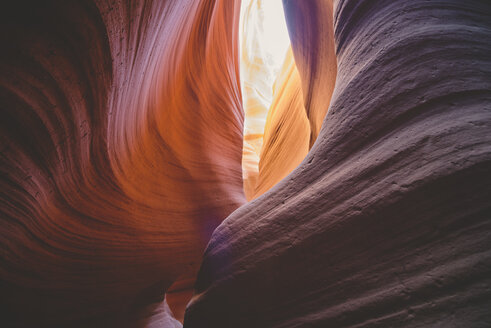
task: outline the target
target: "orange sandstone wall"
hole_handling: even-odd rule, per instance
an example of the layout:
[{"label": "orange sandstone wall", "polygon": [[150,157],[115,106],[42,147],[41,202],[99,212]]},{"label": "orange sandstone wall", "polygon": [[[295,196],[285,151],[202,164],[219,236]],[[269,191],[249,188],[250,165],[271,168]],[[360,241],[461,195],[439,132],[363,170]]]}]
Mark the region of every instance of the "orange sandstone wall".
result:
[{"label": "orange sandstone wall", "polygon": [[304,108],[300,77],[290,48],[286,57],[281,71],[275,83],[273,93],[273,101],[269,110],[264,129],[264,139],[260,154],[258,179],[255,188],[254,199],[270,189],[285,177],[299,165],[308,153],[310,136],[310,125]]},{"label": "orange sandstone wall", "polygon": [[[243,114],[238,75],[238,35],[239,1],[196,1],[186,0],[150,1],[31,1],[23,0],[0,6],[0,103],[2,107],[0,121],[0,198],[0,301],[2,326],[71,326],[136,326],[140,317],[151,314],[148,304],[162,302],[165,290],[182,275],[191,275],[199,265],[202,252],[213,230],[227,215],[244,202],[241,171]],[[163,314],[157,321],[172,320]],[[158,311],[165,314],[166,306],[160,305]]]}]

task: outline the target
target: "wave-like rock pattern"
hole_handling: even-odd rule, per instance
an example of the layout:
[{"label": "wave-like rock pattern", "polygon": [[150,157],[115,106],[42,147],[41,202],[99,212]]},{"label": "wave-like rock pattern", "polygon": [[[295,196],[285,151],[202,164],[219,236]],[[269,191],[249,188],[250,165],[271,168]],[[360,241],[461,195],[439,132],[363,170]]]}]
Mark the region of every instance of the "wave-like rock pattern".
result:
[{"label": "wave-like rock pattern", "polygon": [[[203,250],[213,230],[227,215],[244,202],[241,171],[243,113],[239,83],[238,42],[239,1],[220,0],[216,1],[173,0],[163,1],[108,1],[21,0],[2,4],[0,10],[0,102],[1,106],[0,129],[1,150],[0,165],[0,288],[1,326],[58,327],[137,326],[142,313],[160,313],[154,321],[169,320],[163,298],[165,290],[183,273],[187,279],[198,268]],[[160,304],[154,312],[147,309],[150,303]]]},{"label": "wave-like rock pattern", "polygon": [[[337,61],[337,80],[329,109],[318,138],[303,163],[284,180],[262,196],[238,209],[217,228],[207,249],[196,286],[196,293],[187,309],[184,324],[188,327],[484,327],[491,325],[491,184],[491,8],[488,1],[360,0],[339,0],[334,2],[334,39]],[[313,43],[329,36],[324,33],[303,41],[307,46],[325,50],[313,57],[293,40],[292,44],[300,76],[310,75],[321,64],[315,58],[329,57],[325,49]],[[318,16],[325,1],[284,0],[285,8],[302,5],[304,17],[317,17],[316,24],[328,24],[329,20]],[[321,103],[310,85],[304,92],[312,93],[312,103]],[[288,25],[292,26],[291,11],[287,10]]]},{"label": "wave-like rock pattern", "polygon": [[280,73],[274,85],[273,100],[265,122],[263,142],[260,154],[258,178],[254,190],[254,199],[270,189],[284,178],[299,165],[308,153],[311,133],[309,121],[304,108],[300,76],[296,66],[291,49],[289,49]]}]

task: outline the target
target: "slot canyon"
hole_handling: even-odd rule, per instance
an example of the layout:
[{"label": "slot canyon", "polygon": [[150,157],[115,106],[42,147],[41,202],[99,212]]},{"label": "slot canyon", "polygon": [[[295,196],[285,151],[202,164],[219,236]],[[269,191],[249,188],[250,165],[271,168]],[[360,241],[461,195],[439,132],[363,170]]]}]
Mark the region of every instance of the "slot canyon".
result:
[{"label": "slot canyon", "polygon": [[[0,3],[0,327],[240,328],[349,327],[491,327],[491,2],[485,0],[19,0]],[[265,33],[286,32],[263,39]]]}]

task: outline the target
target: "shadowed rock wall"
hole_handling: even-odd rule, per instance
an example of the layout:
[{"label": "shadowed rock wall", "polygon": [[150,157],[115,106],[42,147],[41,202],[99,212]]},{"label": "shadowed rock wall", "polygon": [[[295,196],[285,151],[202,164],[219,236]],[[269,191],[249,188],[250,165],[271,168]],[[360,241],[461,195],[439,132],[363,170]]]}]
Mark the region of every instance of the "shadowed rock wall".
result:
[{"label": "shadowed rock wall", "polygon": [[333,32],[333,0],[311,1],[298,1],[283,1],[285,14],[291,42],[296,64],[298,67],[302,82],[303,97],[305,108],[311,126],[310,147],[313,145],[319,133],[330,103],[336,80],[336,71],[337,67]]},{"label": "shadowed rock wall", "polygon": [[[331,103],[318,138],[303,163],[285,179],[265,194],[235,211],[215,231],[207,248],[196,286],[196,293],[187,309],[184,327],[486,327],[491,325],[491,139],[491,7],[488,1],[358,0],[334,1],[334,42],[337,61],[337,80]],[[300,76],[312,76],[313,81],[302,91],[312,95],[311,104],[323,104],[316,96],[330,85],[316,85],[315,65],[322,65],[315,59],[328,56],[324,49],[308,42],[328,42],[329,33],[323,33],[300,44],[291,40]],[[329,23],[329,17],[318,17],[326,1],[284,0],[290,29],[293,16],[301,12],[321,25]],[[314,58],[303,50],[306,46],[320,49]]]}]

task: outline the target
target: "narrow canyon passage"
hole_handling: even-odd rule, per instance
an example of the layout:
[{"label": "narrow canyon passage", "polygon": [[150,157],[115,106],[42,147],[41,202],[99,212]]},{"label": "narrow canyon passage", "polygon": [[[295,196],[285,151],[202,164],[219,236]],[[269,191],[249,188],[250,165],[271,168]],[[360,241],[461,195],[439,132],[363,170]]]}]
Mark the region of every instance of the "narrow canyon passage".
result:
[{"label": "narrow canyon passage", "polygon": [[[276,127],[271,126],[271,116],[274,111],[272,103],[274,98],[278,98],[283,91],[284,82],[279,80],[281,71],[287,60],[286,55],[291,48],[281,0],[262,1],[258,0],[246,0],[241,2],[241,11],[239,35],[240,39],[240,68],[241,86],[245,118],[244,123],[244,139],[242,163],[245,196],[249,200],[256,196],[259,177],[264,175],[259,173],[262,153],[268,149],[267,139],[264,143],[265,135],[272,132],[276,135],[282,135],[283,125]],[[296,153],[296,149],[292,149],[291,153]]]},{"label": "narrow canyon passage", "polygon": [[[328,108],[336,77],[336,57],[334,51],[332,1],[321,2],[316,9],[322,11],[318,15],[327,21],[318,26],[314,20],[310,23],[311,13],[304,3],[285,2],[286,14],[281,0],[242,0],[240,36],[241,40],[241,82],[245,115],[244,130],[244,143],[242,163],[245,195],[248,200],[258,197],[282,180],[301,163],[316,139]],[[325,36],[324,42],[316,42],[312,36],[319,33]],[[300,75],[295,61],[296,57],[300,62],[302,69]],[[285,19],[285,13],[289,19],[289,37]],[[290,42],[290,36],[295,44],[293,51]],[[314,54],[305,58],[304,53]]]},{"label": "narrow canyon passage", "polygon": [[[228,327],[491,327],[491,133],[491,5],[485,0],[362,0],[212,0],[22,0],[0,4],[0,246],[0,327],[43,327]],[[288,35],[263,43],[261,33],[271,33],[271,27],[286,27]],[[267,10],[286,20],[272,24]],[[273,51],[282,59],[269,63]]]}]

